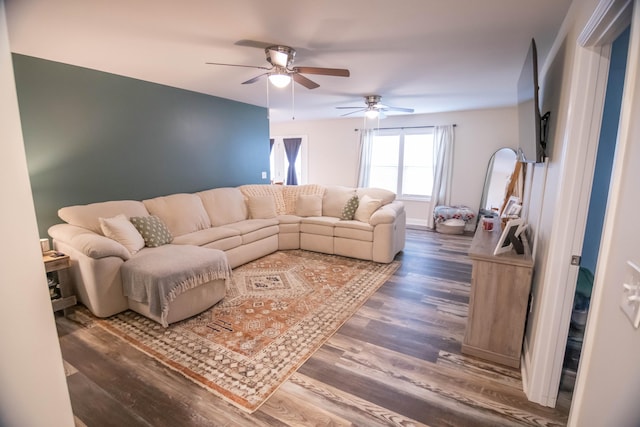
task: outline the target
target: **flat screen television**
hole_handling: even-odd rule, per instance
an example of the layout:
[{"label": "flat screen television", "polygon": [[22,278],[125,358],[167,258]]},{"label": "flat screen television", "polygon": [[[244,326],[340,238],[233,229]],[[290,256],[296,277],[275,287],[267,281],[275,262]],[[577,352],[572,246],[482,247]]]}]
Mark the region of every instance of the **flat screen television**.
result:
[{"label": "flat screen television", "polygon": [[535,163],[543,162],[546,155],[545,151],[546,147],[545,137],[546,129],[546,120],[548,117],[548,113],[541,117],[539,106],[538,91],[539,93],[538,77],[537,51],[535,41],[532,39],[518,82],[517,90],[519,135],[518,158],[520,162]]}]

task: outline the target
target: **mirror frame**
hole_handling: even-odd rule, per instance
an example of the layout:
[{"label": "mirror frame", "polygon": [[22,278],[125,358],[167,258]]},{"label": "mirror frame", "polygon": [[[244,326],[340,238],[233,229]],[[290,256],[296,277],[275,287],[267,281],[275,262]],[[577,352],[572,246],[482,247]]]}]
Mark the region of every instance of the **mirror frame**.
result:
[{"label": "mirror frame", "polygon": [[[496,215],[500,212],[494,212],[486,208],[487,199],[493,176],[494,172],[494,166],[496,155],[500,152],[504,150],[513,153],[513,171],[517,163],[517,154],[515,150],[506,146],[495,151],[490,158],[487,167],[482,195],[481,198],[478,211],[478,220],[485,215]],[[506,188],[507,180],[505,183],[505,192]],[[502,205],[498,207],[502,209]],[[506,192],[505,195],[506,198]]]}]

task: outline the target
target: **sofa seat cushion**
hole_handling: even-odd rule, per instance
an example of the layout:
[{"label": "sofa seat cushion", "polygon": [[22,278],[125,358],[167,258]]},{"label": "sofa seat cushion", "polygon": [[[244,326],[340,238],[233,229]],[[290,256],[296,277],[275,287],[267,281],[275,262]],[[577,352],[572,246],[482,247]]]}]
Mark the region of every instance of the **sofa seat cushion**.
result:
[{"label": "sofa seat cushion", "polygon": [[196,231],[211,228],[211,223],[200,197],[194,194],[179,193],[145,200],[143,202],[150,214],[158,216],[168,228],[174,237],[190,233]]},{"label": "sofa seat cushion", "polygon": [[301,225],[310,225],[308,224],[327,226],[332,227],[341,221],[340,218],[324,216],[318,217],[307,217],[301,218]]},{"label": "sofa seat cushion", "polygon": [[203,246],[209,243],[218,241],[235,236],[240,236],[240,232],[234,229],[225,227],[213,227],[208,229],[202,230],[179,236],[174,238],[173,243],[176,244],[186,245]]},{"label": "sofa seat cushion", "polygon": [[335,223],[335,228],[336,232],[343,229],[351,229],[361,231],[373,232],[374,227],[368,223],[362,222],[355,220],[342,220]]},{"label": "sofa seat cushion", "polygon": [[248,233],[242,235],[242,244],[244,245],[261,240],[267,238],[271,236],[277,236],[280,228],[276,225],[267,227]]},{"label": "sofa seat cushion", "polygon": [[287,224],[299,224],[301,221],[301,217],[296,215],[279,215],[277,218],[280,224],[280,225]]},{"label": "sofa seat cushion", "polygon": [[226,228],[231,228],[239,231],[242,238],[242,244],[247,244],[278,234],[279,228],[277,219],[251,219],[227,225]]},{"label": "sofa seat cushion", "polygon": [[279,231],[282,235],[282,233],[299,233],[300,229],[300,224],[301,218],[295,215],[281,215],[277,217],[279,224]]},{"label": "sofa seat cushion", "polygon": [[216,249],[226,251],[234,250],[242,246],[243,242],[241,235],[236,235],[227,238],[221,239],[206,244],[202,247],[213,249]]},{"label": "sofa seat cushion", "polygon": [[279,226],[279,231],[281,234],[284,233],[299,233],[300,231],[300,224],[299,222],[297,223],[281,223]]},{"label": "sofa seat cushion", "polygon": [[313,234],[320,235],[329,236],[333,236],[334,230],[334,225],[339,222],[340,222],[340,218],[330,217],[307,217],[301,219],[300,230],[301,233]]},{"label": "sofa seat cushion", "polygon": [[373,240],[373,235],[374,227],[366,223],[355,220],[349,221],[341,221],[334,226],[334,236],[356,240],[372,242]]},{"label": "sofa seat cushion", "polygon": [[278,225],[278,220],[274,218],[275,219],[251,219],[237,222],[225,225],[225,228],[233,229],[237,231],[242,235],[248,234],[255,231],[265,228],[267,228]]}]

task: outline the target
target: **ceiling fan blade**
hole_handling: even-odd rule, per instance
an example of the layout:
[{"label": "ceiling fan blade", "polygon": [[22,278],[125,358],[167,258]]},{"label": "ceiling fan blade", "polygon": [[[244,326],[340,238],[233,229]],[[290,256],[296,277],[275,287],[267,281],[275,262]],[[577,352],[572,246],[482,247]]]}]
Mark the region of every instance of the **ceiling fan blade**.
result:
[{"label": "ceiling fan blade", "polygon": [[318,84],[307,78],[297,73],[293,73],[292,76],[293,80],[297,83],[300,84],[308,89],[314,89],[320,86]]},{"label": "ceiling fan blade", "polygon": [[[360,112],[365,111],[366,111],[366,108],[361,108],[359,109],[351,112],[345,113],[347,114],[343,114],[340,116],[346,116]],[[337,108],[339,108],[338,106]]]},{"label": "ceiling fan blade", "polygon": [[258,80],[261,79],[259,78],[265,75],[267,75],[270,73],[264,73],[254,77],[244,82],[241,83],[244,84],[250,84],[254,83]]},{"label": "ceiling fan blade", "polygon": [[395,111],[402,112],[413,113],[414,111],[414,109],[410,108],[394,107],[390,106],[384,106],[382,109],[386,111]]},{"label": "ceiling fan blade", "polygon": [[237,67],[252,68],[259,69],[270,70],[271,68],[260,66],[245,65],[235,64],[219,63],[211,62],[207,62],[204,64],[211,65],[217,65],[228,66]]},{"label": "ceiling fan blade", "polygon": [[294,67],[292,70],[301,73],[310,74],[325,75],[343,77],[349,77],[351,72],[347,69],[326,68],[316,67],[306,67]]},{"label": "ceiling fan blade", "polygon": [[334,107],[337,109],[361,109],[364,107],[355,107],[343,106]]},{"label": "ceiling fan blade", "polygon": [[276,45],[276,43],[272,43],[253,40],[243,39],[234,43],[235,45],[240,46],[251,47],[256,48],[265,49],[271,46]]}]

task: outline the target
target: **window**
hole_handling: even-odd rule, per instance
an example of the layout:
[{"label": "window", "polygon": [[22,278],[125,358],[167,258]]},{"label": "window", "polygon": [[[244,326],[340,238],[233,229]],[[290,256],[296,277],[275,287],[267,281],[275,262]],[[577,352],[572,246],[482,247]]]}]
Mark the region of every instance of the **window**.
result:
[{"label": "window", "polygon": [[420,129],[418,133],[409,129],[393,133],[381,133],[373,136],[370,176],[369,182],[370,186],[387,189],[394,192],[400,196],[410,198],[428,198],[431,194],[433,183],[433,135],[430,130]]},{"label": "window", "polygon": [[289,164],[285,150],[283,138],[302,138],[299,152],[295,162],[297,181],[299,185],[307,184],[307,139],[306,135],[296,135],[294,136],[272,136],[274,143],[270,155],[270,178],[272,183],[282,183],[286,184],[286,180]]}]

